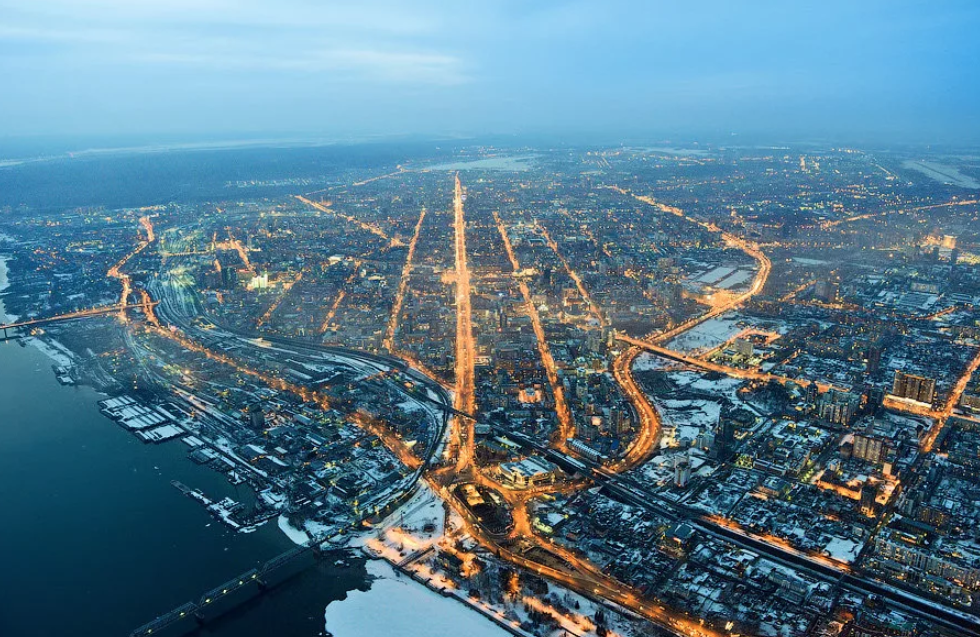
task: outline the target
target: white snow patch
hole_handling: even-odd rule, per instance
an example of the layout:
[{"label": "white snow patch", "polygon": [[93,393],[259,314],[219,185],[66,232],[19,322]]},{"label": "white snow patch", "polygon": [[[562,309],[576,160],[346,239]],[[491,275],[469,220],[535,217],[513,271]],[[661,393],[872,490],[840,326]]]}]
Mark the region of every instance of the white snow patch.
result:
[{"label": "white snow patch", "polygon": [[287,537],[297,545],[304,546],[308,544],[309,540],[307,533],[292,526],[285,515],[280,515],[278,518],[278,527]]},{"label": "white snow patch", "polygon": [[833,537],[824,548],[829,557],[847,563],[851,563],[855,561],[862,546],[861,543],[846,539],[837,537]]},{"label": "white snow patch", "polygon": [[43,353],[60,366],[67,367],[72,367],[72,358],[69,350],[59,343],[50,339],[46,341],[35,337],[30,337],[24,340]]},{"label": "white snow patch", "polygon": [[404,575],[399,576],[387,562],[372,559],[367,565],[368,572],[377,578],[367,592],[354,590],[342,601],[328,604],[325,614],[325,628],[335,637],[389,637],[393,635],[437,637],[505,637],[509,633],[456,600],[444,597]]}]

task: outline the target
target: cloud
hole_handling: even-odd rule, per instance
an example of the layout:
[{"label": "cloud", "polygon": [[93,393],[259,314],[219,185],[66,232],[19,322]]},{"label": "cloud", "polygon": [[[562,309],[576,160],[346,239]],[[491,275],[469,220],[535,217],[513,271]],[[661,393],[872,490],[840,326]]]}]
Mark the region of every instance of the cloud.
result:
[{"label": "cloud", "polygon": [[171,66],[178,70],[244,70],[290,72],[326,75],[328,79],[347,82],[461,84],[469,79],[460,55],[433,47],[431,35],[439,22],[438,12],[406,11],[404,5],[376,1],[321,4],[302,0],[283,0],[275,3],[253,0],[36,0],[26,5],[0,0],[0,9],[10,17],[0,27],[0,44],[32,45],[15,51],[22,57],[28,53],[60,56],[74,64],[85,60],[100,65],[147,64],[156,67]]},{"label": "cloud", "polygon": [[327,74],[337,81],[358,81],[371,80],[387,83],[422,83],[438,85],[459,85],[471,80],[464,71],[462,61],[454,56],[433,53],[368,49],[326,48],[304,52],[288,51],[273,51],[269,54],[251,51],[167,51],[139,53],[134,57],[134,61],[156,64],[228,71],[271,71]]},{"label": "cloud", "polygon": [[301,29],[332,29],[395,35],[419,35],[430,34],[441,25],[442,20],[438,5],[412,4],[385,0],[337,1],[323,2],[312,0],[187,0],[32,0],[26,3],[19,0],[0,0],[0,8],[6,16],[20,16],[33,22],[46,23],[61,21],[80,27],[99,25],[138,29],[178,26],[185,28],[199,26],[256,26],[264,28],[285,27]]},{"label": "cloud", "polygon": [[[818,4],[762,0],[753,3],[701,0],[680,4],[663,0],[498,0],[470,2],[455,0],[17,0],[0,0],[0,68],[6,99],[0,102],[0,132],[60,127],[84,130],[98,120],[106,131],[128,123],[131,128],[240,126],[243,121],[256,130],[283,126],[421,130],[532,130],[538,126],[648,126],[674,122],[768,122],[777,115],[804,128],[817,121],[851,121],[851,126],[876,125],[878,119],[865,113],[904,110],[925,123],[949,112],[976,113],[980,90],[967,78],[980,49],[974,32],[980,13],[974,0],[950,0],[941,7],[881,1],[824,0]],[[976,128],[974,116],[961,125]]]}]

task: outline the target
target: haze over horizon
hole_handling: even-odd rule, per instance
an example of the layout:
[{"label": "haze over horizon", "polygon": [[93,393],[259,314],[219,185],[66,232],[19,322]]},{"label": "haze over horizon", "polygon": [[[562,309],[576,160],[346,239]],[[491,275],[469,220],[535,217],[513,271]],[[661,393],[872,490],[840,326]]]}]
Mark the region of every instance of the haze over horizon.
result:
[{"label": "haze over horizon", "polygon": [[0,104],[0,137],[168,135],[189,139],[227,135],[267,136],[285,131],[324,136],[389,135],[471,135],[581,132],[591,134],[753,134],[923,142],[977,141],[980,137],[980,85],[959,79],[980,57],[975,31],[980,6],[972,2],[755,2],[750,5],[705,0],[680,7],[666,2],[504,2],[475,5],[427,0],[410,8],[388,0],[333,3],[328,7],[304,0],[128,0],[0,0],[5,19],[0,27],[0,68],[7,92]]}]

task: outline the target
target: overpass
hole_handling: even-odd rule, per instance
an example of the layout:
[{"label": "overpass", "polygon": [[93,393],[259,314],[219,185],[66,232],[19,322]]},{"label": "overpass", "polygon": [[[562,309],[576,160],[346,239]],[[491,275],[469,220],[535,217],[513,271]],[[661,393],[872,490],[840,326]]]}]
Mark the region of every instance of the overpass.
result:
[{"label": "overpass", "polygon": [[804,379],[791,378],[766,372],[750,369],[744,369],[723,365],[685,354],[662,346],[647,340],[633,338],[617,332],[616,339],[667,359],[683,363],[709,371],[717,372],[732,377],[767,382],[774,381],[783,385],[791,383],[804,388],[814,383],[823,392],[833,389],[840,391],[846,391],[832,385]]}]

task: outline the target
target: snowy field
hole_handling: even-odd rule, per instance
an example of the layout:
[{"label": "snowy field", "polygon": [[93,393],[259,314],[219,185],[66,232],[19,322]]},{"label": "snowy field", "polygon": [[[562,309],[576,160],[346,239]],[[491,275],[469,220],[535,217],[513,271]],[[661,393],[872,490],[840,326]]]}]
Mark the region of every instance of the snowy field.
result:
[{"label": "snowy field", "polygon": [[735,314],[710,319],[675,338],[668,343],[668,347],[673,350],[688,353],[699,351],[707,351],[719,346],[735,336],[744,329],[737,324],[745,321],[744,317]]},{"label": "snowy field", "polygon": [[648,352],[644,352],[637,357],[633,366],[633,371],[653,371],[665,369],[672,365],[672,361],[670,362],[666,359],[654,355]]},{"label": "snowy field", "polygon": [[832,536],[824,548],[825,553],[832,558],[845,563],[853,563],[857,558],[860,551],[863,547],[863,543],[834,536]]},{"label": "snowy field", "polygon": [[742,285],[751,281],[755,277],[755,272],[751,270],[740,269],[726,277],[725,279],[716,284],[719,287],[728,290]]},{"label": "snowy field", "polygon": [[683,370],[670,373],[670,380],[677,385],[688,389],[702,391],[723,396],[736,405],[743,405],[743,401],[739,398],[737,391],[746,383],[742,379],[727,377],[709,380],[700,372],[688,370]]},{"label": "snowy field", "polygon": [[418,636],[435,637],[506,637],[509,633],[458,601],[444,597],[403,575],[399,576],[387,562],[372,559],[367,565],[368,572],[377,578],[366,592],[354,590],[344,600],[328,604],[325,614],[325,629],[335,637],[389,637],[393,635],[408,637]]},{"label": "snowy field", "polygon": [[72,359],[70,351],[62,345],[52,339],[44,340],[34,337],[30,337],[23,339],[26,343],[36,348],[48,357],[58,365],[64,367],[72,367]]},{"label": "snowy field", "polygon": [[657,402],[661,410],[661,415],[666,424],[674,428],[676,432],[674,437],[678,440],[686,439],[691,442],[703,431],[712,429],[718,421],[721,408],[720,403],[704,400],[677,400],[669,399]]}]

